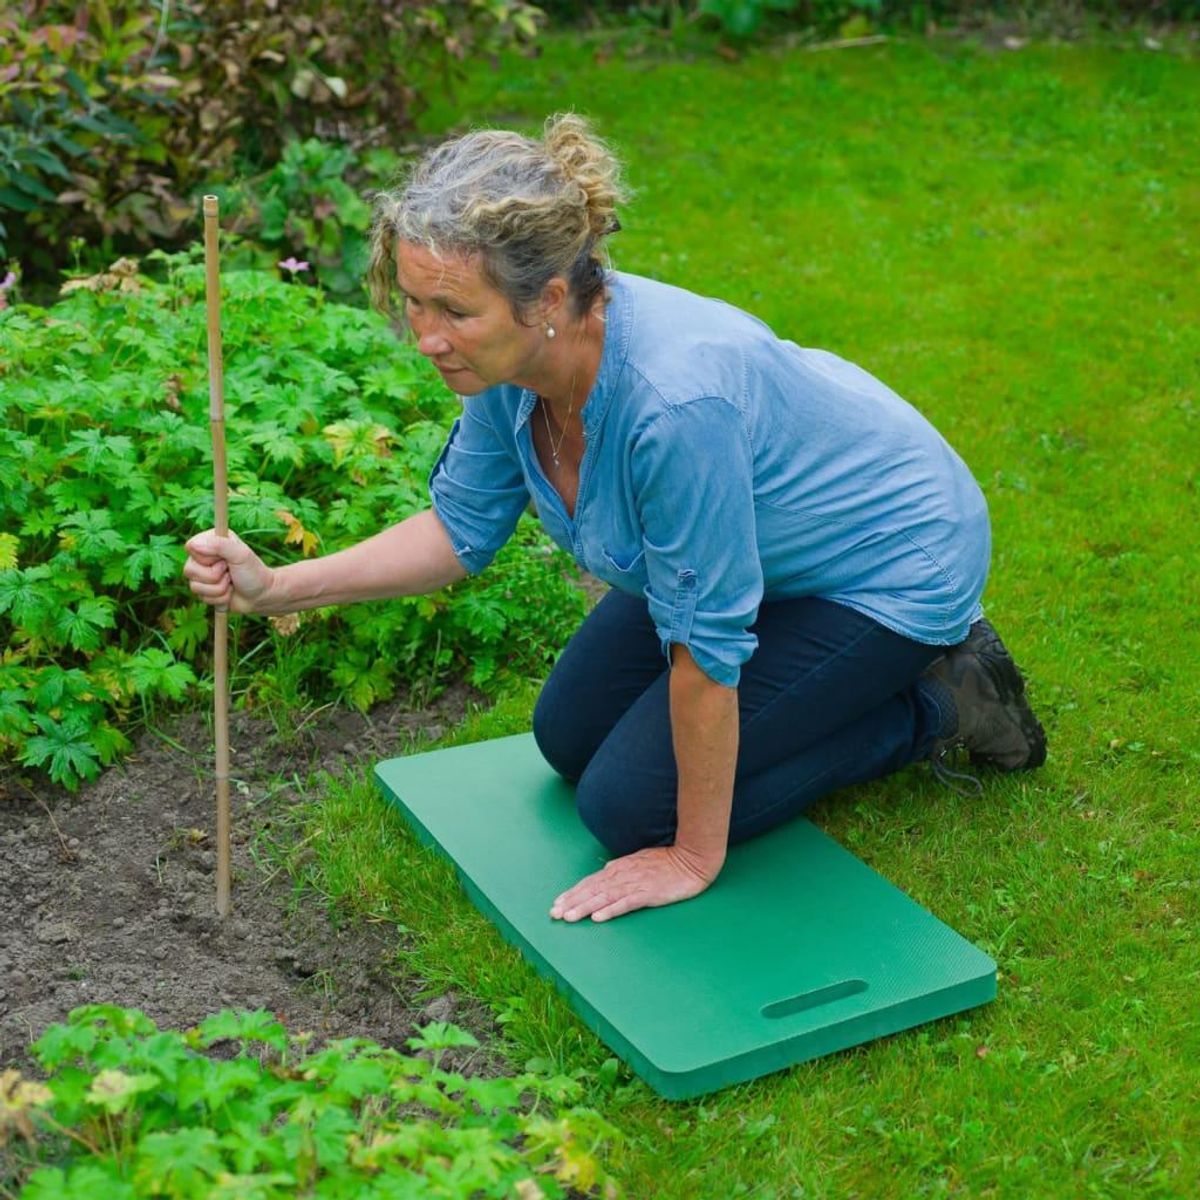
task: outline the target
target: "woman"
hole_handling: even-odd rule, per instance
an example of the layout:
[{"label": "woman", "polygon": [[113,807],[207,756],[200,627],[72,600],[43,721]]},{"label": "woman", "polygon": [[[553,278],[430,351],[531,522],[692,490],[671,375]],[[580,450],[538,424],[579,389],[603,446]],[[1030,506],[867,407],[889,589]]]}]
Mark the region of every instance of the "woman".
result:
[{"label": "woman", "polygon": [[612,586],[564,650],[535,707],[534,735],[549,764],[574,783],[581,818],[615,858],[553,901],[553,918],[599,920],[696,896],[717,878],[729,843],[766,831],[829,792],[965,746],[976,763],[1008,771],[1040,765],[1046,755],[1043,731],[1026,703],[1020,673],[979,607],[991,548],[985,500],[965,465],[918,412],[864,371],[824,351],[800,349],[740,310],[649,280],[604,270],[601,254],[622,196],[616,161],[579,117],[552,118],[541,142],[498,130],[470,134],[430,152],[402,189],[377,198],[370,286],[376,305],[390,312],[397,289],[415,342],[465,404],[430,479],[432,508],[335,555],[269,570],[237,536],[198,535],[189,542],[185,573],[198,597],[238,612],[276,613],[438,589],[486,567],[531,499],[552,539]]}]

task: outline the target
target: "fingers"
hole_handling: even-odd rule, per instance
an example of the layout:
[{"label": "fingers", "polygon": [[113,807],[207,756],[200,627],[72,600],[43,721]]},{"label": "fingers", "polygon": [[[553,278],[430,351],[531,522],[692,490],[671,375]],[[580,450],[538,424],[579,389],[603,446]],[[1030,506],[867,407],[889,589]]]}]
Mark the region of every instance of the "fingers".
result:
[{"label": "fingers", "polygon": [[230,580],[228,563],[223,559],[204,561],[190,557],[184,564],[183,573],[192,585],[192,590],[198,594],[207,594],[204,589],[219,585],[224,586],[229,584]]},{"label": "fingers", "polygon": [[192,592],[197,598],[208,604],[227,608],[232,604],[233,596],[233,589],[231,581],[227,577],[223,580],[215,583],[207,583],[191,581],[189,585]]},{"label": "fingers", "polygon": [[247,555],[249,549],[235,533],[231,532],[225,536],[218,535],[214,530],[210,529],[195,535],[184,544],[188,555],[207,566],[219,560],[240,561]]},{"label": "fingers", "polygon": [[232,602],[233,588],[228,564],[225,559],[218,557],[194,555],[189,548],[189,557],[184,564],[183,573],[188,582],[191,592],[199,599],[208,604],[227,609]]},{"label": "fingers", "polygon": [[644,908],[668,905],[697,895],[709,886],[712,879],[683,868],[678,860],[675,847],[653,847],[611,860],[601,871],[593,873],[556,898],[550,911],[551,918],[574,922],[590,917],[593,921],[601,922]]},{"label": "fingers", "polygon": [[562,914],[562,919],[571,923],[590,917],[595,922],[602,922],[653,904],[646,887],[638,881],[616,880],[590,890],[585,896],[572,900]]},{"label": "fingers", "polygon": [[643,901],[630,896],[624,896],[592,912],[591,917],[594,922],[600,923],[647,906]]},{"label": "fingers", "polygon": [[613,905],[621,899],[628,899],[629,881],[616,880],[606,869],[586,878],[574,887],[556,899],[549,915],[556,919],[562,919],[570,923],[581,920]]},{"label": "fingers", "polygon": [[188,557],[182,569],[193,595],[207,604],[227,610],[233,605],[234,591],[229,564],[238,562],[250,552],[247,546],[232,532],[227,536],[220,536],[210,529],[194,536],[184,544]]}]

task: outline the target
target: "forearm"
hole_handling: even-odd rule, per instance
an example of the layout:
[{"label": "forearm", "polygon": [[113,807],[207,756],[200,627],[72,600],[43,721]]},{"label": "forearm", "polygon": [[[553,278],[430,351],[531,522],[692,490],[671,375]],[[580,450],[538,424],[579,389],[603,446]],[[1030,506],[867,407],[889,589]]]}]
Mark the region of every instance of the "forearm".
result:
[{"label": "forearm", "polygon": [[414,515],[349,548],[320,558],[293,563],[275,570],[270,592],[256,607],[256,611],[270,614],[287,613],[318,607],[431,592],[461,579],[466,575],[436,514],[430,509]]},{"label": "forearm", "polygon": [[687,852],[704,872],[714,877],[723,865],[727,847],[738,746],[738,691],[715,683],[697,666],[685,646],[672,646],[670,701],[672,736],[678,775],[676,847]]}]

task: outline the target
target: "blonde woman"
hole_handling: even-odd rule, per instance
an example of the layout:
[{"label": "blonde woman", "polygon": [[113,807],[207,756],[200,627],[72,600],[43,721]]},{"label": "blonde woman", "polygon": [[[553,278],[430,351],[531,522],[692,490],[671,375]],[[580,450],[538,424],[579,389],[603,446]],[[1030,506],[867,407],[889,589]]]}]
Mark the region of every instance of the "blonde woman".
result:
[{"label": "blonde woman", "polygon": [[430,479],[431,508],[336,554],[271,570],[239,538],[193,537],[185,573],[199,598],[241,612],[271,613],[432,591],[486,568],[531,500],[551,538],[612,587],[566,646],[535,707],[534,734],[548,762],[575,785],[579,816],[613,856],[607,866],[548,903],[554,918],[601,920],[694,897],[718,878],[729,843],[762,833],[831,791],[965,748],[975,763],[1006,771],[1041,765],[1045,735],[1026,702],[1021,674],[980,607],[991,552],[987,504],[965,464],[920,413],[864,370],[825,351],[802,349],[736,308],[668,285],[606,269],[605,246],[623,196],[617,161],[580,117],[551,118],[540,140],[500,130],[471,133],[429,152],[402,188],[377,198],[370,286],[377,307],[401,314],[417,343],[464,405]]}]

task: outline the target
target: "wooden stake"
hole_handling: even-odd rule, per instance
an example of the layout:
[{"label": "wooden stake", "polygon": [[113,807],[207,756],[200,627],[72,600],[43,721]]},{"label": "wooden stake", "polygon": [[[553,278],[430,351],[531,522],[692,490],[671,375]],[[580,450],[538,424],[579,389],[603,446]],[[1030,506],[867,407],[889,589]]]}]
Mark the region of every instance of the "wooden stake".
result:
[{"label": "wooden stake", "polygon": [[[214,499],[214,525],[219,536],[228,535],[228,498],[223,401],[223,369],[220,324],[220,297],[218,196],[208,195],[203,197],[208,354],[210,394],[210,423],[213,451]],[[214,721],[217,815],[216,907],[219,917],[225,917],[230,909],[230,838],[228,692],[228,611],[219,608],[214,615]]]}]

